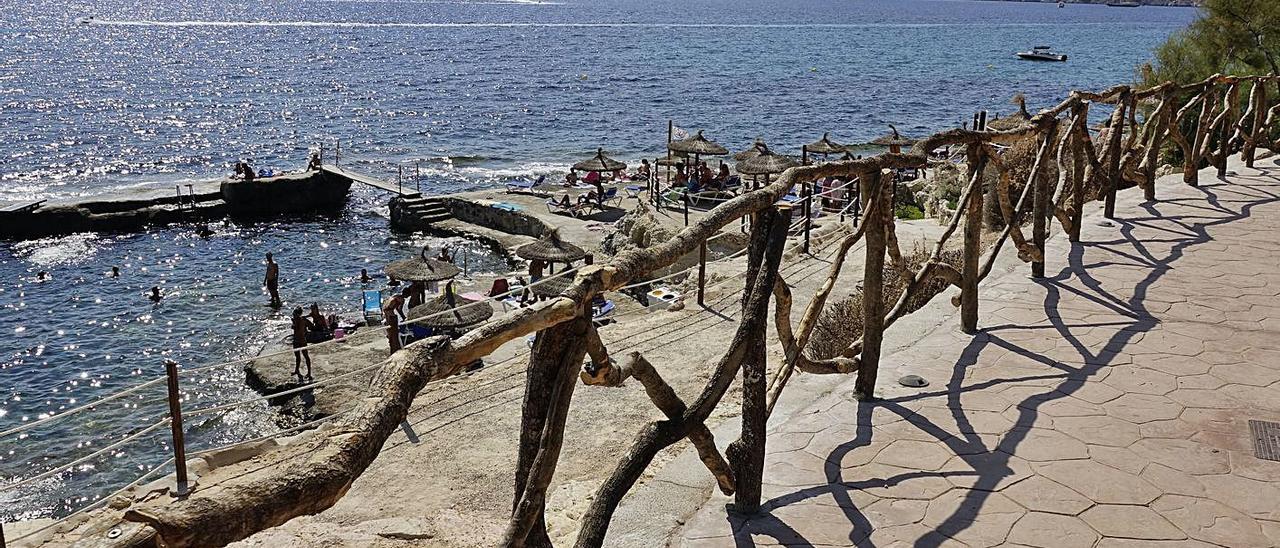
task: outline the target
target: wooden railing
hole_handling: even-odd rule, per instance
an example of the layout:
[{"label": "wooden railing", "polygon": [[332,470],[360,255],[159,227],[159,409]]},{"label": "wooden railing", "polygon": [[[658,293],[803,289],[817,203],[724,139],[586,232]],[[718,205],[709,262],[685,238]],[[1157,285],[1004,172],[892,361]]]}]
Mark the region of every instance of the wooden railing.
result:
[{"label": "wooden railing", "polygon": [[[909,152],[792,168],[771,184],[724,202],[668,241],[580,269],[573,285],[558,297],[501,316],[457,339],[436,337],[407,346],[378,371],[365,397],[335,425],[261,458],[275,466],[270,473],[227,479],[205,493],[198,487],[184,499],[160,505],[134,505],[124,519],[144,523],[168,545],[220,545],[333,505],[376,457],[383,444],[406,417],[415,396],[429,382],[451,376],[508,342],[537,332],[527,368],[513,510],[504,541],[509,546],[549,546],[543,518],[545,499],[563,446],[566,415],[577,384],[614,386],[634,377],[666,418],[644,426],[609,478],[604,480],[581,522],[577,547],[602,546],[614,510],[661,449],[688,438],[723,492],[734,495],[737,511],[754,512],[760,505],[767,420],[793,371],[856,375],[856,392],[866,399],[874,396],[883,334],[940,280],[959,289],[960,322],[966,333],[977,330],[978,286],[1009,239],[1036,277],[1045,274],[1044,246],[1050,221],[1055,217],[1073,242],[1079,240],[1083,207],[1092,195],[1104,201],[1107,217],[1114,215],[1116,191],[1126,180],[1142,188],[1147,199],[1156,199],[1156,171],[1162,147],[1171,139],[1182,151],[1185,183],[1196,185],[1198,170],[1206,161],[1224,175],[1227,156],[1239,150],[1250,167],[1259,146],[1275,151],[1279,145],[1270,139],[1280,105],[1268,100],[1267,85],[1280,82],[1273,76],[1215,76],[1191,85],[1165,84],[1144,90],[1119,85],[1098,93],[1076,92],[1013,130],[954,129],[923,138]],[[642,355],[634,353],[615,363],[590,320],[592,297],[634,282],[698,249],[721,229],[745,217],[753,219],[741,319],[731,342],[697,398],[685,403]],[[866,216],[856,231],[840,240],[827,277],[793,329],[791,291],[779,271],[789,218],[775,205],[791,188],[828,177],[858,178]],[[890,170],[925,167],[935,150],[964,146],[969,170],[956,210],[922,266],[912,273],[897,243],[891,204]],[[853,245],[864,238],[863,335],[836,358],[812,359],[804,351]],[[705,423],[741,370],[743,381],[742,434],[721,453]],[[995,241],[983,246],[984,173],[996,175],[994,194],[1004,226]],[[786,357],[771,380],[766,378],[766,335],[770,300],[775,302],[774,322]],[[1088,127],[1090,109],[1098,105],[1110,107],[1106,138],[1096,145]],[[910,282],[890,307],[884,296],[885,271],[897,272]],[[944,251],[957,231],[963,231],[963,259],[958,266],[943,261]],[[1023,159],[999,152],[996,145],[1032,144],[1033,155]],[[1249,89],[1245,113],[1239,113],[1241,91]],[[1013,180],[1015,169],[1030,168],[1025,180]]]}]

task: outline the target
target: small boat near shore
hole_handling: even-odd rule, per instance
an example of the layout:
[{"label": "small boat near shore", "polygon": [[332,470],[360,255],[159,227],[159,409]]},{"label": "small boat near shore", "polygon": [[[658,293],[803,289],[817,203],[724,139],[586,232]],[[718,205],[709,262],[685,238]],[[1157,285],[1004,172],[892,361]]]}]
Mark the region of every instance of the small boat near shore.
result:
[{"label": "small boat near shore", "polygon": [[87,16],[78,18],[74,21],[74,25],[81,26],[93,24],[96,20],[94,15]]},{"label": "small boat near shore", "polygon": [[1053,52],[1050,46],[1034,46],[1031,50],[1015,53],[1020,58],[1026,60],[1041,61],[1064,62],[1067,60],[1067,55]]}]

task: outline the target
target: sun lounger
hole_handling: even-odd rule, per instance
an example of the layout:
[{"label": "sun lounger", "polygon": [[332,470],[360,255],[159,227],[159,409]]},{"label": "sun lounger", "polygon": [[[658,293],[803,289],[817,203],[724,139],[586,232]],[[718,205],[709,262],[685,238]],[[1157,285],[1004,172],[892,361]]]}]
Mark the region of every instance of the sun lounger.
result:
[{"label": "sun lounger", "polygon": [[648,191],[647,187],[638,185],[626,185],[624,189],[628,197],[634,198],[638,198],[641,193]]},{"label": "sun lounger", "polygon": [[602,318],[613,312],[615,308],[615,303],[610,300],[606,300],[601,306],[593,306],[593,320]]},{"label": "sun lounger", "polygon": [[523,192],[533,192],[535,187],[539,186],[545,182],[545,174],[532,181],[527,180],[511,181],[505,184],[507,194],[508,193]]},{"label": "sun lounger", "polygon": [[583,202],[579,203],[574,203],[568,206],[563,205],[559,200],[553,198],[546,201],[549,212],[553,214],[567,214],[576,218],[581,216],[591,210],[592,204]]},{"label": "sun lounger", "polygon": [[600,200],[602,204],[611,204],[612,202],[613,207],[621,208],[622,204],[622,197],[620,196],[616,187],[605,189],[604,197]]}]

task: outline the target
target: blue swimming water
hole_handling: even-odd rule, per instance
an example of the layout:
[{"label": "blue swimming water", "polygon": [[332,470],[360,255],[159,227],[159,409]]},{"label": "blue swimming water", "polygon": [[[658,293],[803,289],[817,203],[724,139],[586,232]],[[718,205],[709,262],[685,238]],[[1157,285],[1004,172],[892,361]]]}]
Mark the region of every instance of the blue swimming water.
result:
[{"label": "blue swimming water", "polygon": [[[761,135],[777,149],[793,151],[827,131],[839,142],[864,142],[885,132],[888,122],[915,136],[957,125],[977,109],[1010,112],[1009,95],[1024,91],[1033,109],[1057,102],[1072,88],[1101,88],[1130,79],[1153,46],[1196,16],[1194,10],[965,1],[570,0],[544,3],[491,1],[205,1],[182,5],[116,1],[4,1],[0,16],[0,200],[68,197],[222,176],[241,157],[260,167],[290,168],[302,165],[309,147],[342,140],[344,162],[391,177],[398,165],[419,167],[424,188],[440,192],[482,187],[519,175],[555,172],[600,146],[627,160],[661,153],[668,119],[739,150]],[[274,250],[282,259],[286,300],[355,308],[359,287],[349,279],[363,266],[376,267],[436,239],[389,233],[383,196],[358,188],[340,216],[253,224],[220,223],[210,240],[191,237],[189,227],[166,227],[139,234],[87,234],[0,246],[0,431],[82,403],[158,374],[165,357],[193,366],[251,353],[282,330],[285,320],[262,306],[260,256]],[[0,440],[0,488],[106,446],[164,411],[150,391],[145,398],[103,408],[26,438]],[[168,454],[160,433],[29,488],[0,493],[0,519],[64,515],[133,478]],[[192,444],[205,447],[271,432],[282,422],[259,405],[190,425]],[[215,404],[251,396],[237,367],[192,380],[188,404]],[[1022,63],[1013,52],[1045,43],[1071,55],[1066,64]],[[482,269],[504,269],[502,262],[470,243]],[[154,284],[170,295],[156,308],[141,295]],[[103,277],[113,264],[125,269],[118,281]],[[91,14],[98,23],[79,27],[72,21]],[[35,282],[41,269],[53,274],[53,281]]]}]

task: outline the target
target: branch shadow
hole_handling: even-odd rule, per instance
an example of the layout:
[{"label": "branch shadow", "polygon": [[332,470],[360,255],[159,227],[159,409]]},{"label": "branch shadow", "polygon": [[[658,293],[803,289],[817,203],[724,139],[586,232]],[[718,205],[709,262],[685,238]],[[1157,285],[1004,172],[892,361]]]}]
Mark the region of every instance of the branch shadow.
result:
[{"label": "branch shadow", "polygon": [[[1161,215],[1160,206],[1170,209],[1188,208],[1189,197],[1140,204],[1146,216],[1120,222],[1119,239],[1090,243],[1090,249],[1126,259],[1124,266],[1145,268],[1147,272],[1132,288],[1128,299],[1110,291],[1088,270],[1109,262],[1085,262],[1085,244],[1072,243],[1067,264],[1054,276],[1034,281],[1046,292],[1042,305],[1048,325],[1023,326],[1008,324],[992,326],[973,336],[954,364],[945,389],[870,402],[857,402],[855,436],[827,454],[824,471],[826,484],[801,489],[767,500],[759,516],[738,517],[733,536],[738,547],[754,546],[753,535],[772,537],[779,545],[814,546],[772,511],[824,495],[832,495],[848,522],[848,542],[855,546],[873,546],[870,536],[875,527],[850,495],[855,490],[887,486],[925,477],[975,476],[957,509],[914,541],[915,546],[936,547],[977,523],[979,512],[1003,481],[1015,474],[1009,463],[1038,420],[1042,405],[1070,396],[1117,359],[1136,338],[1161,324],[1145,305],[1149,291],[1193,247],[1213,241],[1210,228],[1250,218],[1254,207],[1280,201],[1276,189],[1280,182],[1273,169],[1259,166],[1260,175],[1236,178],[1235,182],[1215,181],[1195,188],[1203,195],[1193,208],[1222,216]],[[873,443],[872,418],[878,407],[901,418],[946,446],[965,462],[971,471],[910,472],[888,477],[847,481],[840,463],[850,452]],[[1001,384],[1025,382],[1029,380],[1051,380],[1057,382],[1011,406],[1018,415],[1012,427],[990,448],[976,432],[960,401],[963,394]],[[984,349],[999,348],[1060,371],[1056,374],[990,380],[965,386],[966,372],[979,361]],[[1079,365],[1068,365],[999,336],[1003,331],[1052,329],[1079,358]],[[1128,320],[1116,322],[1070,322],[1063,313],[1064,299],[1082,299]],[[913,411],[911,401],[944,396],[956,433]],[[1095,350],[1072,330],[1097,328],[1114,328],[1114,333]],[[1161,238],[1139,239],[1135,231],[1161,232]],[[1153,245],[1168,246],[1167,253],[1151,249]],[[1176,225],[1176,230],[1157,225],[1161,223]],[[1240,204],[1236,211],[1229,204]]]}]

